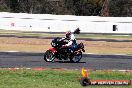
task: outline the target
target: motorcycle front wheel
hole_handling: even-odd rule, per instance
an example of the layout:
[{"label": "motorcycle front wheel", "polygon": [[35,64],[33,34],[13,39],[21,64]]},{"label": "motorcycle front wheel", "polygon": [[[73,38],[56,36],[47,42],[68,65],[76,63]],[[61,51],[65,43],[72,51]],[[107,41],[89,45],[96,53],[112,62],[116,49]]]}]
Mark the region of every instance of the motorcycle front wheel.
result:
[{"label": "motorcycle front wheel", "polygon": [[44,60],[47,62],[53,62],[55,58],[54,56],[54,52],[53,54],[50,50],[47,50],[44,55]]},{"label": "motorcycle front wheel", "polygon": [[74,55],[70,60],[72,62],[76,63],[80,61],[82,57],[82,52],[78,52],[80,53]]}]

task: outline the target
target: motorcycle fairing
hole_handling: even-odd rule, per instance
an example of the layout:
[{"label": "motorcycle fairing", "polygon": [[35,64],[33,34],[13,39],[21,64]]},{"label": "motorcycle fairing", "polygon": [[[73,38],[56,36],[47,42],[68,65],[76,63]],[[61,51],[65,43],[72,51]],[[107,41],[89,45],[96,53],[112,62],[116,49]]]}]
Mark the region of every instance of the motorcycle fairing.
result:
[{"label": "motorcycle fairing", "polygon": [[53,53],[57,52],[55,48],[53,47],[49,49],[52,53]]}]

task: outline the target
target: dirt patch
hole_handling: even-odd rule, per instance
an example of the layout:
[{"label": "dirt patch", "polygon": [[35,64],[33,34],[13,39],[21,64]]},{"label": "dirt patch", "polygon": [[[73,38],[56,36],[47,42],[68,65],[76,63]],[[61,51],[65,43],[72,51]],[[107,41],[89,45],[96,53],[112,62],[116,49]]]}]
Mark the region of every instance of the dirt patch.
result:
[{"label": "dirt patch", "polygon": [[[24,38],[8,37],[0,37],[0,50],[1,52],[6,51],[14,51],[29,52],[44,52],[51,47],[50,42],[51,44],[51,39],[45,39],[29,38]],[[77,41],[78,43],[83,42],[85,46],[86,53],[90,53],[103,54],[127,54],[132,55],[132,42],[113,42],[97,41],[91,41],[79,40]]]}]

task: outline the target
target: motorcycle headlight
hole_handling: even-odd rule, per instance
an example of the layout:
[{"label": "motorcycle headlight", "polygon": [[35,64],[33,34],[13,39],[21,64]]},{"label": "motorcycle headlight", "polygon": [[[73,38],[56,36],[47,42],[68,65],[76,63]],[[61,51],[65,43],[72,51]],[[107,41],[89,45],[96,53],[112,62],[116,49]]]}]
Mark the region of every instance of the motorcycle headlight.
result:
[{"label": "motorcycle headlight", "polygon": [[52,46],[55,46],[55,43],[51,43]]}]

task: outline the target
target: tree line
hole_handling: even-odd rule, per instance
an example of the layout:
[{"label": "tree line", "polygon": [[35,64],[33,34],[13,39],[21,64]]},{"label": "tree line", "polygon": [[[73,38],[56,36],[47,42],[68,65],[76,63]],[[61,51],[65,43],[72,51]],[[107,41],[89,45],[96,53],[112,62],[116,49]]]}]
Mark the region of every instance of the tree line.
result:
[{"label": "tree line", "polygon": [[[0,0],[0,12],[5,12],[22,13],[40,14],[48,14],[65,15],[69,15],[86,16],[99,16],[101,14],[101,10],[103,9],[104,2],[102,2],[106,0],[103,0],[99,2],[96,2],[100,0]],[[132,0],[108,0],[108,5],[109,16],[114,17],[121,17],[128,16],[128,17],[132,16]]]}]

